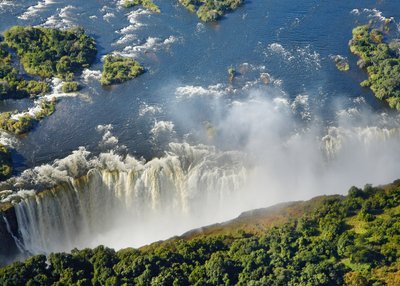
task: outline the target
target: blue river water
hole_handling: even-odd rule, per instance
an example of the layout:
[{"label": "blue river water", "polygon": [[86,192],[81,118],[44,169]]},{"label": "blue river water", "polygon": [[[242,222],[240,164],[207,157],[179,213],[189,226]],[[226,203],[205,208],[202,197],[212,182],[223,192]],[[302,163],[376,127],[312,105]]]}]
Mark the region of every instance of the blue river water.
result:
[{"label": "blue river water", "polygon": [[[63,28],[80,25],[97,41],[99,53],[92,71],[100,71],[102,67],[101,58],[108,53],[115,52],[134,57],[146,67],[146,73],[139,78],[109,89],[102,88],[94,77],[80,78],[84,88],[77,97],[61,97],[55,114],[39,123],[35,129],[25,136],[17,138],[18,143],[13,154],[17,172],[64,157],[82,145],[96,154],[105,147],[100,143],[103,135],[98,126],[111,124],[112,133],[129,153],[147,158],[161,154],[170,141],[208,142],[196,132],[204,127],[206,121],[214,125],[223,116],[225,105],[221,106],[221,101],[227,106],[234,101],[246,99],[253,90],[263,90],[262,97],[282,96],[291,101],[302,96],[306,101],[307,108],[298,119],[306,123],[312,118],[318,118],[325,125],[335,124],[337,110],[354,107],[361,101],[374,112],[391,114],[386,105],[376,100],[370,91],[358,85],[367,76],[355,66],[357,58],[349,53],[348,44],[353,27],[371,20],[380,21],[379,17],[393,17],[392,29],[396,35],[396,22],[400,17],[400,10],[397,1],[374,1],[356,0],[350,1],[290,0],[282,1],[274,0],[248,1],[236,11],[227,15],[218,23],[205,24],[199,21],[195,15],[188,12],[176,1],[155,1],[161,8],[161,14],[153,14],[141,9],[123,9],[117,1],[67,1],[47,0],[43,1],[0,1],[0,32],[14,25],[38,25]],[[31,101],[7,101],[0,103],[0,110],[25,109],[32,105]],[[331,55],[342,55],[350,61],[351,70],[345,73],[337,70]],[[231,66],[239,72],[232,85],[228,79],[227,70]],[[267,74],[271,82],[267,87],[259,77],[262,73]],[[218,103],[210,99],[214,96],[221,98]],[[211,96],[189,96],[203,93]],[[184,93],[185,99],[179,96],[179,92]]]}]

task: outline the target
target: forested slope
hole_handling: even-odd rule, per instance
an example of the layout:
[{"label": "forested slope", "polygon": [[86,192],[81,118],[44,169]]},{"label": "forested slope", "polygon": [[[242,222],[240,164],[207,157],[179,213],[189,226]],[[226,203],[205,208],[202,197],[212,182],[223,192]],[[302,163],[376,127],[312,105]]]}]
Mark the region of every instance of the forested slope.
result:
[{"label": "forested slope", "polygon": [[400,285],[400,181],[396,181],[392,184],[381,187],[365,186],[363,190],[352,187],[347,196],[328,196],[318,197],[306,202],[295,202],[247,213],[228,223],[215,225],[192,231],[183,236],[160,242],[138,249],[125,249],[117,252],[102,245],[94,249],[74,250],[70,254],[64,253],[52,254],[48,257],[41,255],[30,258],[24,262],[17,262],[0,270],[0,285],[7,285],[208,285]]}]

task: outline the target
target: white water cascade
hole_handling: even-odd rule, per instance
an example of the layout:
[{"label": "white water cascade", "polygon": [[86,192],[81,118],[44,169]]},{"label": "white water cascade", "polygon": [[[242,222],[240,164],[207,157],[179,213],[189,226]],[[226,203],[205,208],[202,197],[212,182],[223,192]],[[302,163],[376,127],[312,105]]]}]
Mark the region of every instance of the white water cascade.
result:
[{"label": "white water cascade", "polygon": [[[67,176],[54,187],[33,196],[25,197],[15,208],[17,219],[25,250],[33,254],[67,250],[77,247],[94,246],[101,243],[114,247],[138,246],[161,238],[165,238],[194,227],[220,219],[226,219],[234,215],[220,211],[225,209],[220,205],[229,201],[230,194],[235,193],[243,186],[246,176],[242,155],[237,152],[216,152],[214,148],[203,146],[192,147],[187,144],[170,144],[171,152],[165,156],[144,163],[129,156],[123,160],[118,156],[110,153],[101,155],[96,161],[97,166],[90,168],[86,175],[76,179]],[[105,161],[109,166],[99,166]],[[88,165],[93,165],[95,160],[92,160]],[[207,212],[203,205],[207,205]],[[158,234],[152,237],[153,232]]]},{"label": "white water cascade", "polygon": [[[289,137],[283,142],[270,134],[257,130],[263,140],[252,141],[245,151],[219,151],[213,147],[202,145],[192,146],[185,143],[170,143],[170,150],[162,157],[145,162],[130,156],[122,157],[111,151],[94,157],[82,147],[71,155],[52,163],[27,170],[12,182],[19,192],[6,191],[8,195],[1,202],[13,203],[18,224],[18,238],[26,252],[33,254],[66,251],[73,248],[94,247],[101,244],[118,249],[125,247],[135,247],[183,233],[194,228],[230,219],[246,210],[269,206],[278,202],[308,199],[317,195],[344,193],[353,185],[388,183],[397,178],[400,165],[399,145],[400,133],[399,128],[357,127],[330,127],[320,136],[313,129]],[[39,185],[44,191],[37,191]]]}]

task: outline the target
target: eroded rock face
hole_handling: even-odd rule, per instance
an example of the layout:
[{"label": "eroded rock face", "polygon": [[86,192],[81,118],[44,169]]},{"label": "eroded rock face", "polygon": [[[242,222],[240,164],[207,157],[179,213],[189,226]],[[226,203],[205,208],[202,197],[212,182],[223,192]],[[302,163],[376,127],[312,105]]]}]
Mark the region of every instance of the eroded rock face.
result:
[{"label": "eroded rock face", "polygon": [[12,260],[14,260],[17,256],[22,254],[22,253],[17,243],[19,239],[18,234],[18,225],[14,208],[10,208],[0,213],[0,266],[4,265]]}]

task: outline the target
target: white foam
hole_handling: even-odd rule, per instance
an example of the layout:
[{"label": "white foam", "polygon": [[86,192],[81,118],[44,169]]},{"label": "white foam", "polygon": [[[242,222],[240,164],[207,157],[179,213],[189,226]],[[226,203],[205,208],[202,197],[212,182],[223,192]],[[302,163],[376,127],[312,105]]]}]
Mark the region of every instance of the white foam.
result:
[{"label": "white foam", "polygon": [[125,35],[119,38],[115,43],[115,45],[126,45],[128,43],[132,42],[137,39],[135,35],[131,34],[126,34],[128,35]]},{"label": "white foam", "polygon": [[307,68],[319,70],[321,67],[321,58],[319,53],[315,51],[311,50],[311,46],[309,45],[304,46],[300,47],[299,46],[289,50],[284,47],[278,43],[272,43],[267,46],[267,51],[266,55],[280,55],[284,60],[290,64],[295,63],[301,65],[305,64]]},{"label": "white foam", "polygon": [[28,7],[28,8],[24,13],[17,17],[20,19],[25,20],[38,16],[37,15],[37,14],[48,6],[55,3],[55,1],[51,0],[45,0],[41,1],[38,1],[36,5]]},{"label": "white foam", "polygon": [[94,80],[98,81],[101,80],[102,74],[103,73],[99,70],[92,70],[87,68],[82,71],[81,79],[82,78],[86,83],[89,82],[90,80]]},{"label": "white foam", "polygon": [[114,54],[117,54],[123,56],[136,58],[140,54],[142,54],[148,52],[155,52],[160,49],[163,48],[168,48],[170,45],[179,41],[179,38],[178,38],[174,36],[169,36],[168,38],[162,39],[155,37],[148,37],[145,41],[140,44],[135,45],[131,45],[125,46],[122,52],[118,51],[115,51]]},{"label": "white foam", "polygon": [[310,45],[306,45],[305,47],[298,47],[296,50],[300,57],[299,58],[303,60],[310,68],[315,67],[316,69],[320,69],[321,67],[321,63],[320,54],[315,51],[312,51]]},{"label": "white foam", "polygon": [[394,17],[387,18],[382,15],[382,12],[375,8],[371,9],[365,8],[364,7],[363,12],[366,13],[369,18],[374,18],[382,22],[394,21]]},{"label": "white foam", "polygon": [[153,115],[157,113],[161,113],[162,112],[162,108],[157,106],[150,106],[146,104],[143,104],[140,108],[139,112],[139,116],[143,117],[144,115],[149,114]]},{"label": "white foam", "polygon": [[127,18],[128,19],[130,23],[135,24],[139,22],[139,19],[141,16],[150,15],[152,14],[147,10],[139,8],[139,9],[131,11],[132,12],[128,13]]},{"label": "white foam", "polygon": [[15,135],[0,129],[0,144],[1,144],[8,147],[15,148],[19,146],[20,142]]},{"label": "white foam", "polygon": [[155,121],[153,126],[151,130],[150,129],[150,134],[151,134],[156,137],[160,135],[162,133],[173,133],[174,131],[174,123],[171,121]]},{"label": "white foam", "polygon": [[269,45],[268,44],[268,49],[274,53],[282,55],[287,61],[291,61],[295,58],[294,57],[291,53],[292,52],[287,51],[281,44],[277,43],[273,43]]},{"label": "white foam", "polygon": [[8,0],[4,0],[0,2],[0,11],[5,11],[9,8],[11,8],[17,6],[17,3],[16,5],[15,1]]},{"label": "white foam", "polygon": [[19,193],[15,193],[9,190],[5,190],[5,191],[0,192],[0,202],[3,203],[17,203],[21,201],[21,199],[26,198],[28,198],[34,196],[36,192],[33,190],[21,190],[17,192]]},{"label": "white foam", "polygon": [[53,78],[51,84],[52,92],[41,96],[35,100],[34,101],[34,105],[27,110],[22,112],[12,114],[11,118],[17,120],[21,117],[23,116],[27,116],[34,117],[38,114],[43,110],[41,106],[44,101],[50,101],[54,98],[69,97],[74,97],[80,94],[75,92],[67,93],[62,92],[62,87],[65,82],[60,79],[56,78]]},{"label": "white foam", "polygon": [[108,125],[98,125],[96,129],[98,131],[103,133],[102,139],[99,145],[102,147],[110,148],[111,149],[116,148],[119,142],[118,138],[112,134],[112,132],[113,126],[110,124],[106,124]]},{"label": "white foam", "polygon": [[47,18],[47,20],[40,26],[55,28],[70,28],[74,26],[75,26],[74,11],[77,8],[71,5],[69,5],[59,9],[57,9],[58,13]]},{"label": "white foam", "polygon": [[108,12],[103,15],[103,19],[108,22],[111,21],[109,20],[116,17],[114,13],[112,12]]},{"label": "white foam", "polygon": [[221,84],[217,84],[215,85],[211,85],[207,87],[189,85],[176,88],[175,94],[177,99],[189,99],[195,97],[203,97],[205,96],[220,97],[226,94],[227,93],[225,87]]}]

